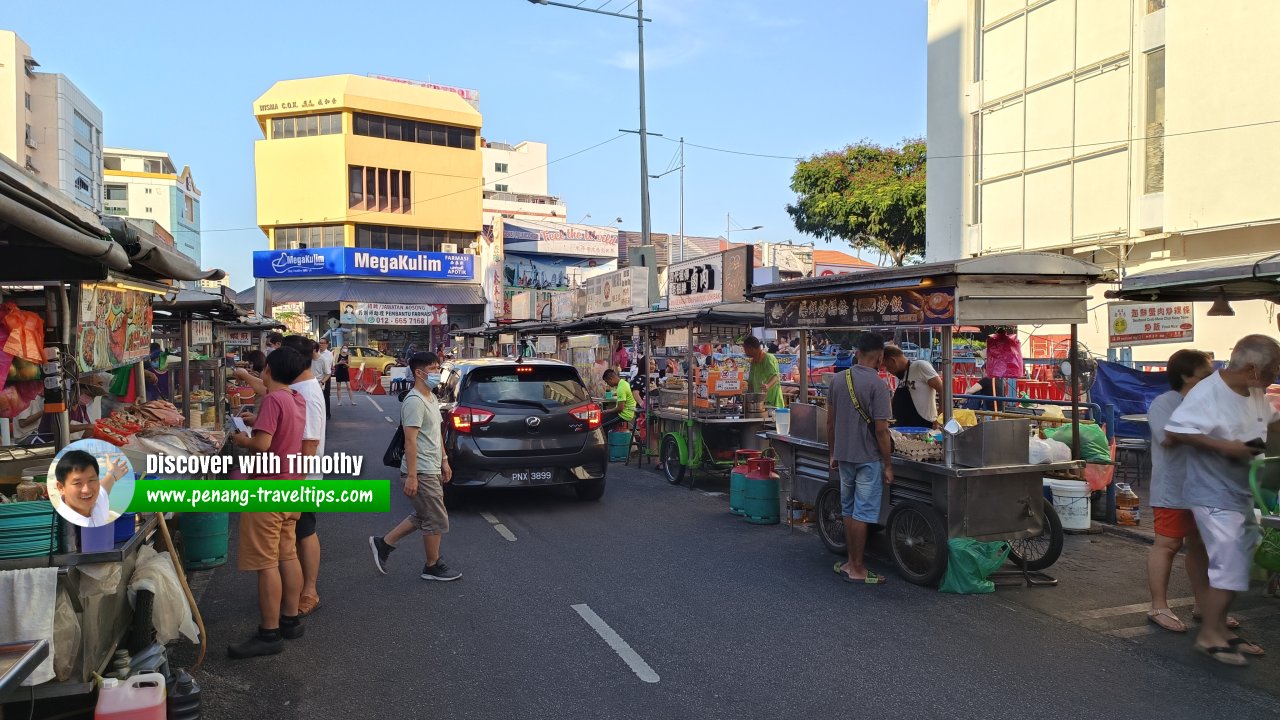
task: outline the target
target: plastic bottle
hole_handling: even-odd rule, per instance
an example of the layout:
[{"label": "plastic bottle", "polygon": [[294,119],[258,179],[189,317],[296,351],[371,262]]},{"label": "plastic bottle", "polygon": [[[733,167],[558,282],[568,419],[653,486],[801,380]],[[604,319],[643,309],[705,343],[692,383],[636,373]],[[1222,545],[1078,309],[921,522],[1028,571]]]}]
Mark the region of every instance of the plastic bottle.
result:
[{"label": "plastic bottle", "polygon": [[1118,483],[1116,495],[1116,519],[1117,525],[1126,526],[1138,526],[1140,522],[1140,499],[1127,483]]},{"label": "plastic bottle", "polygon": [[104,679],[98,695],[94,716],[95,720],[165,720],[165,677],[158,673],[143,673],[123,681],[112,678]]},{"label": "plastic bottle", "polygon": [[199,720],[202,716],[202,707],[201,690],[199,686],[185,669],[180,669],[170,687],[167,703],[167,720]]}]

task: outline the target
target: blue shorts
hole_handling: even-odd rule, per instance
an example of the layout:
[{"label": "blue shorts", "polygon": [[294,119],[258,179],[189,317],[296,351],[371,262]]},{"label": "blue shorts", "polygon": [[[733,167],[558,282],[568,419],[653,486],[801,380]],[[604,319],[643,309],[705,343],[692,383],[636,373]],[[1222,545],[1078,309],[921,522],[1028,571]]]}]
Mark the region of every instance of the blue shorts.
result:
[{"label": "blue shorts", "polygon": [[881,461],[866,463],[856,463],[841,461],[838,464],[839,469],[842,515],[862,522],[874,524],[879,522],[883,493],[883,466]]}]

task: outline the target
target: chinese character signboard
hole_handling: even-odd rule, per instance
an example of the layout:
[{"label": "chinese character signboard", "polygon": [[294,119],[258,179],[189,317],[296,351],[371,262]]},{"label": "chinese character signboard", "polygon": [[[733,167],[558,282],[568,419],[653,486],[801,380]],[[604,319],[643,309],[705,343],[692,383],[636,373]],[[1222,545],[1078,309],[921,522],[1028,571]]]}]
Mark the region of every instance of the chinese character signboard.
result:
[{"label": "chinese character signboard", "polygon": [[955,325],[955,288],[931,288],[923,292],[911,290],[887,290],[875,292],[853,292],[813,297],[790,298],[766,301],[765,327],[781,329],[807,327],[863,327],[949,325]]},{"label": "chinese character signboard", "polygon": [[359,302],[345,302],[340,304],[342,309],[340,317],[342,324],[347,325],[429,326],[448,325],[447,306],[433,305]]},{"label": "chinese character signboard", "polygon": [[648,287],[644,273],[646,268],[629,267],[624,269],[588,278],[584,285],[586,301],[586,314],[590,315],[617,312],[641,312],[648,308]]},{"label": "chinese character signboard", "polygon": [[206,345],[213,343],[213,323],[209,320],[191,320],[191,343],[194,345]]},{"label": "chinese character signboard", "polygon": [[250,330],[228,330],[226,344],[229,346],[252,346],[254,331]]},{"label": "chinese character signboard", "polygon": [[1180,342],[1192,342],[1194,338],[1194,308],[1191,302],[1175,303],[1111,303],[1108,308],[1109,324],[1109,343],[1111,347],[1127,347]]},{"label": "chinese character signboard", "polygon": [[753,266],[753,248],[748,245],[726,251],[670,265],[667,272],[668,308],[674,309],[743,301],[750,286]]}]

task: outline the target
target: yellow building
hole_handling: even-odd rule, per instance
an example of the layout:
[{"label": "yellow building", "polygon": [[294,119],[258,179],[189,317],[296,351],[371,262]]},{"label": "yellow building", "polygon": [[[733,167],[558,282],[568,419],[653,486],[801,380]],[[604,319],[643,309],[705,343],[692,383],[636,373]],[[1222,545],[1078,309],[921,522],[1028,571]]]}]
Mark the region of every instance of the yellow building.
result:
[{"label": "yellow building", "polygon": [[[484,310],[474,253],[482,226],[483,162],[480,147],[481,113],[456,93],[391,80],[348,75],[279,81],[254,102],[253,110],[264,138],[255,143],[257,223],[268,236],[270,253],[255,254],[255,278],[269,283],[272,302],[303,301],[323,333],[330,313],[349,303],[449,306],[449,321],[464,327],[478,324]],[[397,349],[397,338],[363,322],[354,324],[355,341]],[[415,321],[384,316],[375,306],[368,315],[386,318],[388,325],[418,325]],[[325,267],[305,268],[307,262],[323,256]]]}]

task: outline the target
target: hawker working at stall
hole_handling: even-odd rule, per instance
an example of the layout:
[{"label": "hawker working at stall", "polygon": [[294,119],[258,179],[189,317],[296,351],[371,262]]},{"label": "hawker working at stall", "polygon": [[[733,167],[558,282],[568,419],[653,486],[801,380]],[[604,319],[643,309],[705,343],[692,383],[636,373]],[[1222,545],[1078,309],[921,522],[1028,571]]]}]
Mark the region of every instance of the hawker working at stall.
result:
[{"label": "hawker working at stall", "polygon": [[606,418],[605,423],[607,431],[612,425],[623,424],[629,427],[635,418],[637,403],[630,385],[626,380],[621,378],[617,370],[610,368],[605,371],[602,378],[606,386],[614,391],[616,399],[616,414],[611,418]]},{"label": "hawker working at stall", "polygon": [[748,336],[743,343],[744,354],[750,359],[751,365],[748,377],[749,391],[755,393],[765,394],[765,406],[776,408],[784,406],[781,384],[781,378],[778,360],[774,355],[766,352],[760,340],[753,336]]},{"label": "hawker working at stall", "polygon": [[938,414],[938,393],[943,390],[942,379],[931,363],[925,360],[909,360],[901,348],[893,345],[885,345],[883,353],[883,368],[898,379],[897,388],[892,397],[892,411],[896,424],[901,427],[914,427],[933,428]]}]

